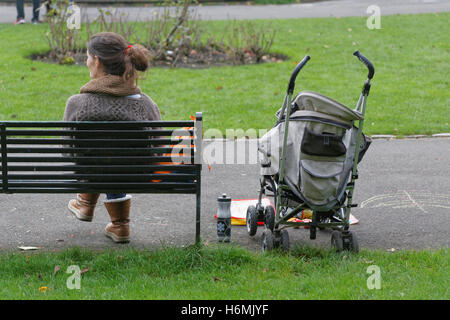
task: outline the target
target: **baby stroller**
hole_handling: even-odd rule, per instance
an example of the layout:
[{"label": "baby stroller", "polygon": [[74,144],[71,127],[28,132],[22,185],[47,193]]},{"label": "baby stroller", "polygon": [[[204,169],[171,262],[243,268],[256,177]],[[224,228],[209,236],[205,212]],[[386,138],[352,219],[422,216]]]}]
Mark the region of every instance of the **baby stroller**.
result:
[{"label": "baby stroller", "polygon": [[[310,232],[310,239],[316,239],[316,229],[332,229],[331,244],[338,251],[346,250],[358,252],[359,246],[356,235],[349,231],[351,208],[358,206],[351,201],[358,173],[357,167],[371,143],[371,139],[363,134],[364,116],[374,70],[372,63],[358,51],[353,54],[368,67],[369,72],[355,109],[351,109],[323,95],[309,91],[304,91],[292,98],[297,75],[311,57],[306,56],[296,67],[291,76],[282,107],[276,114],[278,120],[273,128],[257,141],[261,158],[260,163],[261,185],[257,205],[247,207],[246,222],[248,234],[253,237],[256,233],[258,222],[264,223],[261,245],[263,251],[269,251],[276,247],[281,247],[284,251],[289,249],[289,235],[286,229],[290,227],[308,227]],[[274,206],[262,206],[263,195],[274,196]],[[302,212],[312,212],[310,219],[302,219]]]}]

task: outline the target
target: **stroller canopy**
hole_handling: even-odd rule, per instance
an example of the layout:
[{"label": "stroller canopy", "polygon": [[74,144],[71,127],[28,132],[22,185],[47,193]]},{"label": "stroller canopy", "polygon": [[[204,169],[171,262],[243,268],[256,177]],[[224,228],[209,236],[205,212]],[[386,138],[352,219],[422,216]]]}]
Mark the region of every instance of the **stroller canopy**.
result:
[{"label": "stroller canopy", "polygon": [[316,112],[338,118],[345,121],[345,122],[359,120],[363,120],[363,115],[359,112],[355,110],[352,110],[344,105],[330,98],[315,92],[309,91],[304,91],[295,96],[293,104],[297,107],[293,109],[302,110]]}]

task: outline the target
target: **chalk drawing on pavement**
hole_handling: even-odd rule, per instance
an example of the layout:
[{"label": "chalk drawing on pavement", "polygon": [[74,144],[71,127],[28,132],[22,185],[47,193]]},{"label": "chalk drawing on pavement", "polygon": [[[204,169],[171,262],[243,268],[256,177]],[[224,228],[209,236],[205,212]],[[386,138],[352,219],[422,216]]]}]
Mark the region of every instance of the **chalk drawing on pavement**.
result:
[{"label": "chalk drawing on pavement", "polygon": [[435,207],[439,208],[450,209],[450,194],[438,194],[425,191],[414,191],[400,190],[394,193],[378,195],[370,198],[362,202],[360,206],[362,208],[390,208],[397,209],[414,208],[426,213],[430,213],[430,207]]}]

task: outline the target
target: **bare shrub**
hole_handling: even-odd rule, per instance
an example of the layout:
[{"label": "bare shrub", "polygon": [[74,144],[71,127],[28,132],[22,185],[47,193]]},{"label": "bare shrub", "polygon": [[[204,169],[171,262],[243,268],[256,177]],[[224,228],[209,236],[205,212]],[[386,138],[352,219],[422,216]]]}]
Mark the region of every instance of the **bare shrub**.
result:
[{"label": "bare shrub", "polygon": [[83,44],[81,43],[80,30],[67,28],[67,21],[70,15],[70,11],[68,10],[69,0],[57,0],[52,2],[51,9],[47,14],[47,18],[49,29],[46,33],[47,40],[50,50],[49,54],[51,58],[60,61],[62,61],[77,54],[83,50]]},{"label": "bare shrub", "polygon": [[206,65],[225,62],[235,64],[259,63],[263,62],[274,42],[276,31],[269,26],[249,21],[230,21],[222,31],[213,35],[208,33],[198,16],[195,10],[190,10],[191,0],[179,0],[175,2],[165,2],[162,10],[155,12],[154,16],[144,22],[131,22],[127,14],[120,12],[118,8],[108,9],[98,9],[99,15],[95,20],[89,21],[87,15],[81,30],[67,29],[66,22],[69,15],[67,11],[69,0],[57,0],[52,2],[53,7],[48,16],[49,30],[46,35],[50,50],[49,57],[59,62],[68,61],[68,57],[76,59],[78,55],[85,55],[86,41],[95,33],[107,31],[119,33],[131,43],[140,43],[150,50],[152,64],[174,67],[187,64],[202,64]]}]

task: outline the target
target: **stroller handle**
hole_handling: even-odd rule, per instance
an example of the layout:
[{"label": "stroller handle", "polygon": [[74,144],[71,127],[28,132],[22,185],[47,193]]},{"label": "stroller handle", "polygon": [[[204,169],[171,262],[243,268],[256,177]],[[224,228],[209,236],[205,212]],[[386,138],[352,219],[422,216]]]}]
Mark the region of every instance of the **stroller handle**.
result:
[{"label": "stroller handle", "polygon": [[365,64],[369,71],[368,75],[368,79],[371,80],[373,78],[375,70],[373,65],[370,61],[369,59],[368,59],[357,50],[352,54],[360,59],[359,60]]},{"label": "stroller handle", "polygon": [[310,61],[310,56],[308,55],[306,55],[302,60],[296,67],[293,72],[290,78],[288,89],[287,91],[288,95],[292,95],[295,87],[295,81],[297,76],[300,71],[308,61],[309,59]]}]

